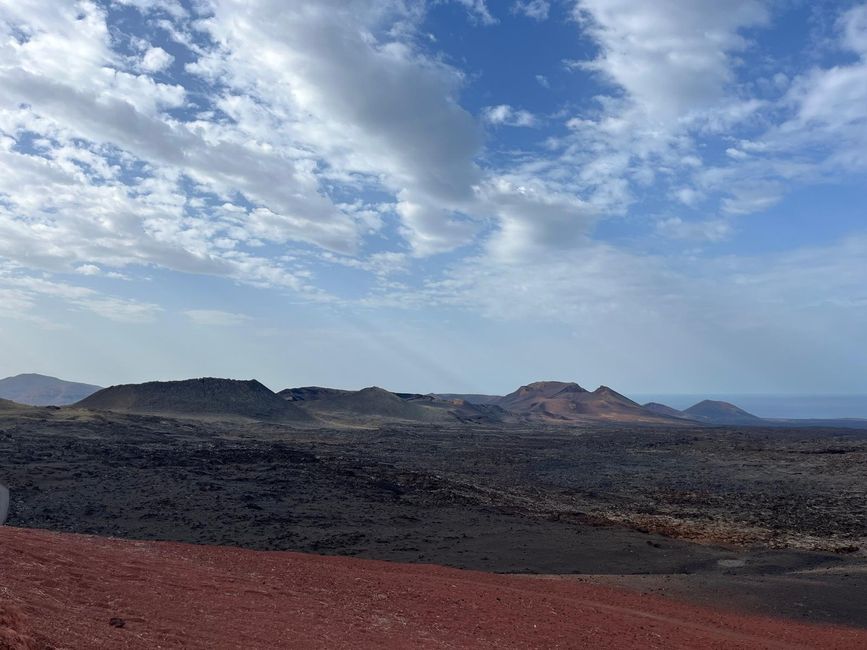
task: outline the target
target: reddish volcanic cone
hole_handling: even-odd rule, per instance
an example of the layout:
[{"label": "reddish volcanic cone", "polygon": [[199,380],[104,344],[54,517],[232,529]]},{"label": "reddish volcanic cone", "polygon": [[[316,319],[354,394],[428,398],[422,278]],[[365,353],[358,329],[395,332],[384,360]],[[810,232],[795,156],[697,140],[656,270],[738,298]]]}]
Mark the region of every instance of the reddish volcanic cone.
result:
[{"label": "reddish volcanic cone", "polygon": [[354,559],[155,542],[137,542],[0,527],[0,648],[360,648],[800,648],[867,648],[867,630],[813,626],[719,612],[626,591],[568,580],[497,575],[420,565],[405,565]]}]

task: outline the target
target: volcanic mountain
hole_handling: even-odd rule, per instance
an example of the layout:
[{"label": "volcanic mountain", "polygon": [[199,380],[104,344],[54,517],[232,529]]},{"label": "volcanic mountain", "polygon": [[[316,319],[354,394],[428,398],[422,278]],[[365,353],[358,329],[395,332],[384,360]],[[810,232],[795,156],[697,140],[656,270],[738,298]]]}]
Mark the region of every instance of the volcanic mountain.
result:
[{"label": "volcanic mountain", "polygon": [[680,411],[672,407],[656,402],[650,402],[641,406],[647,410],[655,413],[659,415],[676,418],[687,418],[682,411]]},{"label": "volcanic mountain", "polygon": [[477,394],[454,394],[448,393],[446,394],[431,394],[432,397],[450,401],[459,400],[473,404],[480,405],[489,405],[496,404],[504,397],[499,395]]},{"label": "volcanic mountain", "polygon": [[572,382],[543,381],[529,384],[498,400],[497,405],[514,413],[536,419],[572,421],[600,420],[630,422],[670,423],[675,420],[646,409],[638,404],[608,387],[602,386],[591,392]]},{"label": "volcanic mountain", "polygon": [[61,406],[75,403],[100,390],[101,386],[65,381],[54,377],[37,374],[29,373],[17,375],[0,380],[0,398],[11,400],[22,404],[38,406]]},{"label": "volcanic mountain", "polygon": [[709,400],[705,400],[681,412],[684,416],[695,421],[721,425],[730,424],[759,424],[762,419],[743,410],[728,402]]},{"label": "volcanic mountain", "polygon": [[401,399],[421,405],[446,411],[450,413],[454,418],[463,422],[491,423],[504,422],[513,419],[508,411],[490,401],[474,402],[469,397],[483,397],[497,399],[501,397],[474,395],[435,394],[395,393]]},{"label": "volcanic mountain", "polygon": [[443,414],[439,410],[406,400],[393,393],[378,387],[370,387],[357,391],[352,391],[314,387],[284,389],[279,395],[310,412],[322,416],[340,419],[353,418],[369,418],[412,421],[433,421],[442,418]]},{"label": "volcanic mountain", "polygon": [[288,401],[313,401],[352,394],[355,391],[315,386],[303,387],[285,389],[278,392],[277,395]]},{"label": "volcanic mountain", "polygon": [[387,421],[440,423],[459,422],[491,423],[504,422],[510,415],[499,406],[473,403],[462,400],[448,400],[432,394],[393,393],[378,387],[370,387],[357,391],[353,391],[316,387],[304,387],[282,390],[279,395],[321,418],[350,424],[375,422],[382,423]]},{"label": "volcanic mountain", "polygon": [[237,380],[213,378],[201,378],[178,381],[153,382],[115,386],[101,390],[77,403],[76,407],[101,410],[186,416],[235,417],[275,421],[307,422],[313,420],[308,413],[282,398],[256,380]]}]

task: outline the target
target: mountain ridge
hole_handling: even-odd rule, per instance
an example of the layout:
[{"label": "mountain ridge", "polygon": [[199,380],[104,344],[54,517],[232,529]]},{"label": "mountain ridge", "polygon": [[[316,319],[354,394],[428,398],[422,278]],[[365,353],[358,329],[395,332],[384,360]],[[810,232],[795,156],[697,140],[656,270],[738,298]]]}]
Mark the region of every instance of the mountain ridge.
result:
[{"label": "mountain ridge", "polygon": [[[101,410],[186,416],[233,417],[269,421],[312,423],[321,418],[330,419],[336,424],[382,424],[386,422],[497,424],[537,421],[553,423],[625,423],[683,426],[689,424],[709,426],[826,426],[852,428],[867,428],[867,420],[859,418],[829,418],[809,419],[761,418],[731,403],[717,400],[702,400],[682,411],[659,402],[638,403],[604,384],[590,392],[576,382],[538,381],[529,383],[504,396],[481,394],[436,394],[396,393],[374,386],[356,391],[316,386],[289,388],[275,393],[256,380],[207,378],[119,385],[97,390],[73,404],[59,405]],[[5,397],[0,393],[0,411],[41,406]],[[33,373],[26,373],[6,379],[47,379],[67,385],[99,388]]]},{"label": "mountain ridge", "polygon": [[73,382],[60,379],[56,377],[34,373],[24,373],[0,379],[0,398],[31,406],[61,406],[73,404],[102,389],[100,386],[78,382]]},{"label": "mountain ridge", "polygon": [[594,420],[643,423],[666,422],[673,423],[677,421],[645,409],[637,403],[607,386],[601,386],[591,392],[574,382],[538,381],[522,386],[495,403],[502,408],[530,419],[570,422]]},{"label": "mountain ridge", "polygon": [[305,411],[279,396],[256,380],[240,380],[206,377],[184,380],[118,385],[103,389],[75,404],[77,408],[174,415],[218,416],[238,417],[254,419],[299,422],[311,421],[312,417]]}]

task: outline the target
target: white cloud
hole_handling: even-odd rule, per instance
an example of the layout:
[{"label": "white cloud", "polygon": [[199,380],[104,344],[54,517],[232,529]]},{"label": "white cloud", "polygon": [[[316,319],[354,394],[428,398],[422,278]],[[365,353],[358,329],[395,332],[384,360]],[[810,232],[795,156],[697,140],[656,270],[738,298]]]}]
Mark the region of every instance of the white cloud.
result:
[{"label": "white cloud", "polygon": [[[336,0],[290,9],[283,3],[266,0],[250,3],[221,0],[213,2],[214,17],[203,24],[221,48],[200,58],[190,71],[217,78],[232,91],[226,101],[246,96],[256,103],[241,101],[233,116],[241,130],[275,146],[274,135],[279,132],[289,148],[311,150],[326,165],[323,176],[375,186],[402,197],[413,205],[437,204],[445,218],[450,211],[463,209],[474,201],[473,186],[482,176],[474,161],[482,142],[482,132],[471,116],[458,105],[455,97],[464,78],[458,71],[415,50],[409,41],[388,37],[396,25],[411,31],[419,17],[400,2],[347,4]],[[414,239],[442,238],[442,230],[435,219],[404,223],[404,232],[412,232]],[[275,130],[267,121],[274,115],[292,116]],[[452,248],[465,243],[462,229],[457,238],[441,244]],[[415,230],[433,225],[433,231]]]},{"label": "white cloud", "polygon": [[184,18],[189,15],[179,0],[113,0],[122,5],[132,6],[145,13],[159,11],[163,11],[175,18]]},{"label": "white cloud", "polygon": [[488,205],[497,215],[499,224],[486,243],[486,250],[493,260],[518,260],[534,258],[543,258],[549,253],[587,245],[590,228],[598,217],[598,211],[594,207],[570,194],[562,192],[557,186],[548,185],[538,179],[514,176],[502,176],[489,182],[483,190]]},{"label": "white cloud", "polygon": [[[227,90],[212,99],[231,119],[218,120],[206,112],[193,121],[181,121],[165,112],[188,102],[183,88],[157,82],[126,67],[128,62],[113,50],[105,12],[95,5],[37,7],[21,4],[0,7],[0,29],[6,39],[0,49],[0,77],[5,99],[0,111],[0,255],[39,269],[93,273],[98,269],[155,265],[186,272],[226,275],[250,283],[289,287],[321,299],[302,273],[257,252],[265,243],[287,245],[302,242],[344,254],[355,254],[363,236],[381,227],[377,213],[332,202],[327,191],[343,186],[383,190],[400,199],[401,230],[417,255],[438,253],[470,242],[478,227],[457,214],[476,201],[473,185],[482,177],[473,160],[482,143],[482,130],[454,99],[463,77],[457,70],[415,51],[406,37],[421,15],[399,3],[332,3],[292,11],[265,1],[257,3],[214,2],[211,17],[197,24],[218,40],[217,50],[191,43],[187,13],[168,2],[135,2],[139,10],[168,12],[175,22],[160,19],[200,58],[190,69],[210,79],[219,78]],[[171,55],[152,47],[141,61],[143,71],[163,70]],[[39,135],[40,152],[28,152],[20,145],[30,133]],[[233,209],[211,207],[203,198],[212,195]],[[257,20],[235,20],[247,11]]]},{"label": "white cloud", "polygon": [[[484,70],[461,70],[427,38],[424,3],[400,0],[324,0],[310,4],[275,0],[207,0],[182,6],[168,0],[123,0],[148,15],[144,30],[159,29],[196,81],[189,91],[156,72],[184,76],[151,33],[122,49],[123,30],[109,24],[110,12],[93,3],[5,3],[0,10],[0,257],[15,264],[0,280],[0,311],[34,318],[47,301],[128,323],[158,318],[160,306],[58,281],[58,275],[76,273],[80,282],[99,286],[121,268],[129,278],[161,269],[219,276],[346,306],[357,296],[333,296],[320,289],[319,268],[338,264],[340,273],[369,273],[362,284],[375,287],[362,303],[469,309],[490,317],[571,323],[588,336],[648,329],[651,343],[695,331],[697,341],[750,340],[746,335],[806,313],[808,323],[824,323],[823,308],[848,316],[842,322],[862,323],[863,244],[852,242],[763,261],[690,252],[696,259],[644,255],[597,242],[602,219],[622,219],[624,232],[642,211],[642,200],[675,202],[675,216],[652,222],[648,240],[628,244],[679,247],[658,237],[687,242],[718,242],[737,234],[738,219],[774,206],[791,186],[867,169],[863,105],[867,105],[867,7],[854,7],[839,18],[837,65],[783,72],[751,51],[776,4],[747,0],[722,3],[705,0],[583,0],[562,4],[575,9],[573,27],[599,47],[592,60],[569,64],[579,85],[590,75],[606,84],[595,96],[535,114],[507,104],[486,107],[476,119],[459,104],[466,84],[484,85]],[[485,139],[509,134],[485,126],[539,127],[540,141],[524,148],[484,150]],[[216,309],[185,312],[194,324],[231,325],[247,323],[245,315]],[[554,5],[540,0],[519,0],[502,6],[543,21]],[[484,1],[460,0],[480,24],[497,21]],[[740,62],[742,55],[767,68],[757,72]]]},{"label": "white cloud", "polygon": [[484,25],[492,25],[498,22],[496,18],[490,13],[485,0],[453,0],[456,2],[464,6],[473,18]]},{"label": "white cloud", "polygon": [[118,298],[104,297],[87,297],[74,301],[75,305],[93,312],[110,320],[125,323],[145,323],[154,321],[158,314],[163,311],[161,307],[153,304],[145,303]]},{"label": "white cloud", "polygon": [[76,272],[82,275],[94,276],[99,275],[103,272],[101,270],[98,266],[91,264],[83,264],[75,268]]},{"label": "white cloud", "polygon": [[575,0],[573,14],[579,29],[597,43],[598,53],[592,60],[564,62],[577,76],[591,74],[614,87],[610,94],[595,96],[595,105],[587,105],[564,120],[570,135],[552,140],[552,155],[544,172],[549,180],[556,179],[606,215],[623,215],[654,186],[683,202],[696,203],[700,195],[682,191],[682,187],[694,184],[689,176],[702,166],[704,152],[699,144],[703,137],[729,131],[754,117],[766,105],[758,100],[741,98],[735,72],[737,56],[751,44],[742,34],[742,30],[768,24],[769,12],[761,0],[743,0],[722,4],[707,0],[665,0],[655,3],[632,0]]},{"label": "white cloud", "polygon": [[661,0],[652,3],[639,0],[577,0],[575,16],[600,45],[601,53],[595,60],[585,63],[586,67],[599,72],[623,89],[632,103],[650,120],[667,124],[713,106],[725,98],[726,89],[733,80],[730,52],[743,49],[747,42],[738,32],[743,28],[766,24],[770,14],[761,0],[737,0],[721,3],[710,0]]},{"label": "white cloud", "polygon": [[[771,255],[695,256],[692,249],[681,257],[639,254],[592,242],[573,250],[548,251],[546,255],[533,258],[478,256],[457,261],[441,279],[427,281],[423,287],[392,291],[370,300],[371,306],[456,308],[482,314],[494,323],[514,322],[520,343],[515,354],[526,355],[524,364],[537,364],[541,350],[579,362],[570,372],[587,372],[591,366],[606,374],[623,367],[633,382],[649,362],[652,369],[644,380],[657,386],[663,376],[685,388],[696,377],[726,377],[725,383],[747,390],[811,389],[816,378],[805,378],[804,373],[822,367],[832,359],[836,367],[850,373],[867,359],[863,353],[867,323],[867,238],[857,237],[826,245]],[[571,327],[573,339],[552,338],[546,325]],[[827,340],[827,331],[837,332],[833,341]]]},{"label": "white cloud", "polygon": [[728,220],[720,219],[710,219],[694,221],[688,221],[678,217],[670,217],[658,221],[656,225],[657,230],[660,234],[673,239],[718,242],[730,238],[733,233],[732,225]]},{"label": "white cloud", "polygon": [[403,236],[407,239],[416,255],[425,256],[446,252],[471,241],[479,229],[479,225],[465,218],[461,218],[449,211],[431,203],[422,203],[412,200],[407,193],[401,193],[400,199],[395,208],[396,212],[401,218]]},{"label": "white cloud", "polygon": [[499,105],[486,107],[482,110],[482,116],[485,121],[494,125],[500,125],[520,127],[532,127],[537,125],[538,121],[536,117],[528,111],[520,109],[516,109],[508,105],[503,104]]},{"label": "white cloud", "polygon": [[7,317],[19,317],[29,311],[33,307],[34,303],[33,297],[26,292],[16,289],[4,288],[0,288],[0,316]]},{"label": "white cloud", "polygon": [[174,57],[159,47],[150,47],[143,55],[141,63],[141,68],[145,71],[151,73],[159,72],[164,70],[173,63]]},{"label": "white cloud", "polygon": [[859,53],[863,56],[867,56],[867,4],[861,4],[850,9],[841,16],[839,23],[843,33],[843,44],[849,49]]},{"label": "white cloud", "polygon": [[353,257],[339,256],[328,253],[323,253],[323,260],[349,267],[363,270],[382,278],[407,273],[410,267],[410,258],[406,253],[391,251],[386,251],[372,254],[366,258],[361,259]]},{"label": "white cloud", "polygon": [[547,0],[516,0],[513,6],[513,11],[517,13],[521,13],[529,17],[540,21],[548,18],[551,3]]},{"label": "white cloud", "polygon": [[151,323],[162,310],[158,305],[141,301],[102,294],[92,289],[29,274],[13,265],[0,265],[0,296],[9,300],[15,312],[14,316],[33,319],[50,327],[58,325],[29,313],[41,301],[47,299],[64,303],[72,309],[88,311],[110,320],[125,323]]},{"label": "white cloud", "polygon": [[675,191],[674,194],[678,201],[687,206],[694,207],[698,205],[705,197],[700,191],[690,187],[684,187]]},{"label": "white cloud", "polygon": [[859,5],[844,13],[838,22],[840,48],[858,57],[856,61],[827,68],[816,68],[794,78],[783,100],[795,112],[791,118],[766,135],[763,143],[766,149],[789,153],[794,149],[811,149],[830,153],[822,163],[828,171],[867,169],[867,131],[864,127],[864,107],[867,103],[867,5]]},{"label": "white cloud", "polygon": [[743,181],[733,188],[729,196],[722,201],[723,210],[728,214],[743,215],[759,212],[769,208],[778,203],[782,196],[783,189],[777,183],[767,182],[753,182]]},{"label": "white cloud", "polygon": [[228,312],[219,310],[212,310],[200,309],[198,310],[188,310],[183,312],[194,324],[204,326],[235,326],[243,324],[249,321],[250,317],[244,314]]}]

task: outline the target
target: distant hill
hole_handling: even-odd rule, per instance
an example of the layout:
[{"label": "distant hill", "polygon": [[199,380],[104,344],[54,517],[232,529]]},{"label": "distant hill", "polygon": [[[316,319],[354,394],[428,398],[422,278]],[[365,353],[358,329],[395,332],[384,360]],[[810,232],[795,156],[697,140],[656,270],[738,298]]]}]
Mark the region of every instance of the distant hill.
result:
[{"label": "distant hill", "polygon": [[293,403],[321,417],[332,417],[338,419],[360,419],[371,418],[379,420],[391,420],[427,422],[442,418],[444,414],[435,409],[404,399],[384,389],[377,387],[370,387],[357,391],[351,391],[313,387],[289,389],[279,392],[284,399],[292,399]]},{"label": "distant hill", "polygon": [[498,400],[497,405],[511,412],[535,419],[570,421],[602,420],[624,422],[673,422],[670,418],[647,409],[608,387],[602,386],[591,392],[572,382],[543,381],[529,384]]},{"label": "distant hill", "polygon": [[683,411],[684,416],[696,421],[720,425],[733,425],[742,424],[753,425],[760,424],[764,421],[755,415],[751,414],[728,402],[709,400],[704,400]]},{"label": "distant hill", "polygon": [[306,387],[292,388],[281,390],[277,394],[288,401],[311,401],[330,398],[353,393],[354,391],[314,386]]},{"label": "distant hill", "polygon": [[820,427],[858,429],[867,429],[867,419],[847,418],[805,419],[761,418],[750,413],[730,403],[722,401],[705,400],[683,411],[680,411],[667,405],[656,402],[650,402],[643,405],[644,409],[669,417],[682,419],[700,424],[724,426],[760,426],[780,428],[789,427],[803,428],[810,427]]},{"label": "distant hill", "polygon": [[8,411],[26,409],[27,406],[16,402],[0,398],[0,411]]},{"label": "distant hill", "polygon": [[434,397],[445,400],[461,400],[470,403],[480,405],[497,404],[504,396],[481,394],[447,394],[430,394]]},{"label": "distant hill", "polygon": [[348,392],[318,399],[315,404],[317,408],[369,416],[381,416],[412,420],[422,420],[427,419],[427,411],[421,406],[407,402],[391,392],[378,387],[369,387],[355,392]]},{"label": "distant hill", "polygon": [[240,417],[261,420],[295,422],[312,421],[310,415],[294,404],[282,398],[256,380],[237,380],[213,378],[201,378],[178,381],[153,382],[115,386],[101,390],[77,403],[77,407],[102,410],[173,415],[228,417]]},{"label": "distant hill", "polygon": [[514,419],[510,412],[495,404],[481,404],[459,399],[455,399],[450,401],[448,406],[450,413],[458,419],[464,422],[483,423],[495,423],[512,421]]},{"label": "distant hill", "polygon": [[352,391],[315,387],[305,387],[282,390],[279,395],[323,419],[346,423],[423,422],[431,423],[442,422],[498,423],[507,420],[510,415],[499,406],[475,404],[457,399],[448,400],[432,394],[394,393],[378,387],[371,387],[356,391]]},{"label": "distant hill", "polygon": [[0,398],[14,401],[23,404],[38,406],[46,406],[53,405],[60,406],[72,404],[79,401],[100,390],[102,387],[83,383],[65,381],[54,377],[37,374],[29,373],[17,375],[0,380]]},{"label": "distant hill", "polygon": [[659,415],[678,418],[684,418],[686,417],[683,412],[667,405],[656,402],[650,402],[641,406],[645,409],[658,414]]},{"label": "distant hill", "polygon": [[525,412],[542,406],[549,400],[571,400],[580,395],[589,393],[575,382],[539,381],[521,387],[497,401],[497,405],[510,410]]},{"label": "distant hill", "polygon": [[[515,420],[509,412],[494,403],[485,403],[473,402],[463,397],[475,397],[473,396],[457,396],[457,394],[429,394],[397,393],[395,394],[402,399],[422,405],[446,411],[459,421],[479,423],[500,423]],[[494,397],[492,396],[474,396],[478,397]]]}]

